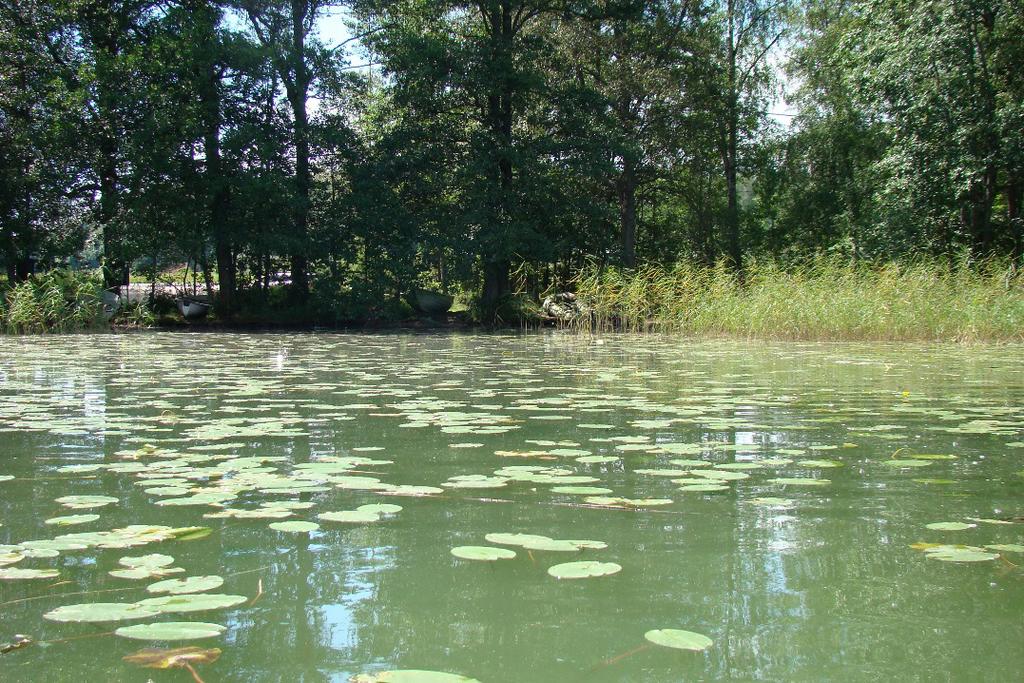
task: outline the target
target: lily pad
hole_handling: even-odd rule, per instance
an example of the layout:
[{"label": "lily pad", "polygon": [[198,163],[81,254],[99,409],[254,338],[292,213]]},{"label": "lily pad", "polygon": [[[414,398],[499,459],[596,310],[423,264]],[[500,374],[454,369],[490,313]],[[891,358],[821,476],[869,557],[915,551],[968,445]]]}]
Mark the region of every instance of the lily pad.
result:
[{"label": "lily pad", "polygon": [[46,519],[44,523],[48,525],[67,526],[88,523],[99,519],[101,515],[93,514],[83,514],[81,515],[74,515],[60,516]]},{"label": "lily pad", "polygon": [[516,552],[503,548],[498,548],[483,546],[459,546],[451,549],[451,554],[456,557],[464,560],[487,561],[494,561],[506,559],[512,559],[516,557]]},{"label": "lily pad", "polygon": [[189,668],[195,665],[211,663],[217,660],[221,654],[221,650],[217,648],[182,647],[170,649],[145,649],[133,654],[122,657],[123,661],[135,664],[147,668],[161,669],[180,668]]},{"label": "lily pad", "polygon": [[224,582],[222,577],[214,575],[207,575],[203,576],[196,576],[179,579],[171,579],[157,582],[147,586],[146,590],[151,593],[185,594],[205,592],[220,587]]},{"label": "lily pad", "polygon": [[289,533],[309,533],[320,528],[319,524],[306,521],[286,521],[282,522],[274,522],[269,524],[269,528],[282,532]]},{"label": "lily pad", "polygon": [[0,580],[22,580],[45,579],[57,577],[60,573],[55,569],[27,569],[8,567],[6,568],[0,568]]},{"label": "lily pad", "polygon": [[584,561],[557,564],[548,569],[548,574],[557,579],[579,579],[606,576],[615,574],[622,570],[621,565],[610,562]]},{"label": "lily pad", "polygon": [[488,542],[503,545],[523,546],[527,543],[554,540],[549,537],[531,534],[511,533],[489,533],[484,537]]},{"label": "lily pad", "polygon": [[927,558],[946,562],[969,563],[991,561],[999,557],[998,553],[985,552],[982,548],[972,546],[950,545],[935,545],[923,549]]},{"label": "lily pad", "polygon": [[481,683],[476,679],[450,673],[422,670],[393,670],[370,674],[360,674],[349,679],[351,683]]},{"label": "lily pad", "polygon": [[371,511],[349,510],[348,511],[328,512],[321,513],[317,516],[321,521],[343,523],[372,523],[380,520],[380,514]]},{"label": "lily pad", "polygon": [[104,603],[87,603],[62,606],[43,614],[44,618],[52,621],[65,622],[108,622],[146,618],[157,616],[160,612],[158,610],[134,603]]},{"label": "lily pad", "polygon": [[241,604],[249,600],[244,596],[238,595],[203,593],[190,593],[149,598],[139,601],[137,605],[164,613],[190,612],[233,607]]},{"label": "lily pad", "polygon": [[713,641],[705,635],[690,631],[675,629],[655,629],[645,633],[645,639],[652,643],[660,646],[691,651],[704,651],[713,645]]},{"label": "lily pad", "polygon": [[977,527],[977,524],[958,522],[934,522],[926,525],[926,528],[933,530],[948,531],[959,531]]},{"label": "lily pad", "polygon": [[363,512],[381,515],[392,515],[400,512],[403,508],[399,505],[383,503],[375,503],[362,505],[356,508],[356,512]]},{"label": "lily pad", "polygon": [[130,639],[171,641],[200,639],[220,636],[226,631],[226,627],[216,624],[201,622],[159,622],[155,623],[134,625],[119,628],[115,631],[116,635]]},{"label": "lily pad", "polygon": [[106,506],[118,502],[118,498],[108,496],[96,495],[69,495],[54,500],[65,507],[76,509],[88,509]]},{"label": "lily pad", "polygon": [[590,486],[556,486],[549,490],[554,493],[573,495],[601,495],[611,493],[612,489]]}]

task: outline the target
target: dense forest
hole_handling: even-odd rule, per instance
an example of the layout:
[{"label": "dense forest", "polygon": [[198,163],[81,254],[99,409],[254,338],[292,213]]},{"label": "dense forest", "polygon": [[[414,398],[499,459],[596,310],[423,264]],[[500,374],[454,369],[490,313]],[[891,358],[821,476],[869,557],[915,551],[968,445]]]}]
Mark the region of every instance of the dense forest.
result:
[{"label": "dense forest", "polygon": [[[148,279],[171,264],[193,263],[201,282],[215,283],[220,313],[277,296],[337,320],[377,315],[412,286],[462,292],[487,314],[516,292],[537,293],[564,285],[589,264],[623,268],[680,263],[715,264],[737,271],[766,258],[783,265],[818,256],[879,262],[910,257],[1020,259],[1024,245],[1024,5],[1018,0],[271,0],[0,0],[0,256],[13,283],[42,268],[99,263],[108,288]],[[340,13],[348,22],[347,40],[328,42],[318,29],[323,16]]]}]

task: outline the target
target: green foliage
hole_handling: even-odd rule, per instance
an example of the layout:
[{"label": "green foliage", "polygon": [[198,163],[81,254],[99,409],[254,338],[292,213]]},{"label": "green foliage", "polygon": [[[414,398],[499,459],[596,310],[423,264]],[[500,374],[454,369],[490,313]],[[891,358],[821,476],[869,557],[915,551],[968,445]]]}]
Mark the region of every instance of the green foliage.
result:
[{"label": "green foliage", "polygon": [[137,328],[143,328],[152,327],[156,321],[156,312],[153,307],[146,301],[129,301],[123,303],[112,320],[113,323],[119,326]]},{"label": "green foliage", "polygon": [[575,323],[582,329],[622,329],[630,331],[668,331],[698,335],[725,335],[752,338],[835,340],[942,340],[966,342],[996,340],[1021,341],[1024,337],[1024,279],[1017,269],[1004,262],[992,261],[979,265],[922,258],[910,261],[873,264],[832,257],[816,257],[786,268],[771,259],[750,263],[742,281],[723,262],[711,267],[682,263],[666,268],[652,266],[630,271],[593,267],[581,274],[576,283],[578,297],[589,313]]},{"label": "green foliage", "polygon": [[5,332],[15,334],[59,333],[102,328],[106,325],[102,297],[103,291],[101,282],[94,275],[62,270],[54,270],[31,278],[0,293],[0,321]]},{"label": "green foliage", "polygon": [[[322,43],[316,24],[330,5],[320,0],[182,0],[175,2],[21,0],[0,7],[0,122],[0,259],[12,284],[73,259],[103,266],[107,288],[126,285],[133,262],[150,278],[163,264],[187,262],[216,295],[216,317],[288,324],[403,318],[402,295],[417,285],[464,293],[480,321],[531,322],[531,296],[566,282],[586,263],[671,267],[677,262],[711,265],[726,257],[737,272],[747,260],[787,262],[820,253],[878,262],[971,251],[973,259],[1024,255],[1024,9],[1013,0],[632,0],[623,3],[598,0],[349,0],[345,4],[355,40],[337,48]],[[780,82],[792,87],[786,98],[796,109],[789,128],[772,123]],[[137,307],[121,317],[145,326],[150,312]]]}]

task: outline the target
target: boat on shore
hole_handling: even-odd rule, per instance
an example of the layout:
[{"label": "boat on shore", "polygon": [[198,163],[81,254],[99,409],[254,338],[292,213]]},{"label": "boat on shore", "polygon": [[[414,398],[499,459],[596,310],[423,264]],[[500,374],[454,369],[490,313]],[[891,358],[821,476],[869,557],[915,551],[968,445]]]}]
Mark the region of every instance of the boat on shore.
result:
[{"label": "boat on shore", "polygon": [[209,312],[212,307],[212,303],[197,298],[189,297],[178,297],[176,301],[179,312],[185,320],[198,320],[204,318]]},{"label": "boat on shore", "polygon": [[454,298],[449,295],[424,289],[415,289],[407,294],[406,299],[407,303],[419,312],[429,315],[438,315],[448,312],[454,303]]}]

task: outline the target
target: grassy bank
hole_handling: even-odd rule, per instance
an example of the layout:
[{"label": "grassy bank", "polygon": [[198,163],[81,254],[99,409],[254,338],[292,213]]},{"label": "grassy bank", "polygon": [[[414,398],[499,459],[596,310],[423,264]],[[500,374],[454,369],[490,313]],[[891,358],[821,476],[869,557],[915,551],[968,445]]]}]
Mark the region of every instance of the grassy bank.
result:
[{"label": "grassy bank", "polygon": [[584,330],[662,331],[693,335],[723,335],[750,338],[820,340],[939,340],[967,342],[1024,340],[1024,277],[1004,263],[950,265],[948,261],[928,260],[871,265],[822,258],[794,267],[782,267],[773,262],[751,263],[742,282],[725,267],[702,267],[683,264],[670,268],[646,267],[631,271],[590,268],[577,277],[575,290],[590,314],[580,316],[573,325]]}]

